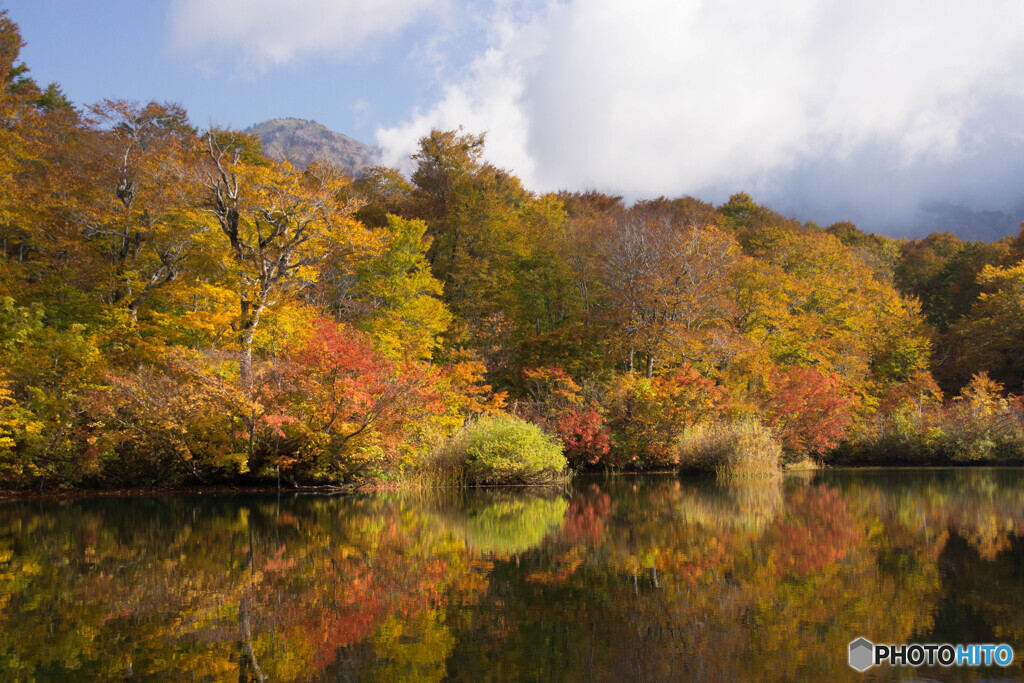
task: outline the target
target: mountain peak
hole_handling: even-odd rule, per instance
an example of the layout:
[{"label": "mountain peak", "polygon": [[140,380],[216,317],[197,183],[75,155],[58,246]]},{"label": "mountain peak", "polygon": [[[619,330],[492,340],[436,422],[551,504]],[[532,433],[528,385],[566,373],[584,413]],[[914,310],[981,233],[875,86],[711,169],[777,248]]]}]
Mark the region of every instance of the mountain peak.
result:
[{"label": "mountain peak", "polygon": [[355,177],[359,176],[366,167],[379,163],[381,149],[367,145],[348,136],[338,133],[315,121],[296,118],[277,118],[250,126],[245,132],[257,135],[262,142],[264,151],[270,157],[280,161],[286,160],[300,168],[304,168],[316,158],[322,158],[339,166]]}]

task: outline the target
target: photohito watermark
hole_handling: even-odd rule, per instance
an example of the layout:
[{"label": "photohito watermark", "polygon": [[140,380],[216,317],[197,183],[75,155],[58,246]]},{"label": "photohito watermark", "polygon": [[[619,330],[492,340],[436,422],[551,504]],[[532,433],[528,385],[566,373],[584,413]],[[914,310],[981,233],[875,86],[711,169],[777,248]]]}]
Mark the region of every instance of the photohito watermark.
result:
[{"label": "photohito watermark", "polygon": [[873,666],[885,664],[892,666],[991,666],[995,665],[1005,667],[1013,663],[1014,655],[1012,647],[1006,644],[874,644],[862,636],[849,643],[849,665],[856,670],[862,672]]}]

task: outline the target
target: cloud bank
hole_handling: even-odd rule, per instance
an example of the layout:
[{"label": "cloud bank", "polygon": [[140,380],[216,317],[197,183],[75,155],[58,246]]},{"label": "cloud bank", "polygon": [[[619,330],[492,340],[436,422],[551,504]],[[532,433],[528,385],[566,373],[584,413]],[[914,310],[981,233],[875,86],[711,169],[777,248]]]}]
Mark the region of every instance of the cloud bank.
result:
[{"label": "cloud bank", "polygon": [[378,141],[393,163],[415,149],[417,139],[434,127],[488,131],[488,159],[517,173],[535,190],[593,188],[636,196],[692,194],[718,200],[742,187],[779,208],[823,215],[843,206],[861,206],[860,217],[875,227],[909,218],[922,202],[989,203],[988,208],[1010,208],[1023,196],[1019,182],[996,174],[1023,170],[1024,98],[1024,5],[1014,0],[921,0],[844,2],[837,0],[665,0],[572,0],[526,11],[495,10],[489,25],[489,48],[477,56],[445,90],[442,100],[412,113],[405,123],[378,131]]},{"label": "cloud bank", "polygon": [[376,132],[387,162],[401,166],[431,127],[488,132],[488,159],[517,173],[533,190],[595,189],[637,197],[690,194],[718,202],[742,188],[779,211],[824,223],[848,217],[871,229],[905,233],[930,221],[936,204],[1024,214],[1024,9],[1020,0],[758,0],[488,0],[480,3],[467,0],[172,0],[170,15],[175,44],[181,49],[257,72],[312,56],[344,61],[386,43],[376,57],[399,64],[416,63],[441,86],[442,97],[409,112],[401,123]]}]

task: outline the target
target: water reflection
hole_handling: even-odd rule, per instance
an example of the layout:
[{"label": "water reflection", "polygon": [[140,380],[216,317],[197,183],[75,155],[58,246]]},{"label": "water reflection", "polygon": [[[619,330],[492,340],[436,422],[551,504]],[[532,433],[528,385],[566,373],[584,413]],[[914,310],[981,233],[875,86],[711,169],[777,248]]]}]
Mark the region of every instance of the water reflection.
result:
[{"label": "water reflection", "polygon": [[[5,680],[94,680],[139,678],[214,680],[486,679],[609,680],[864,678],[846,667],[846,643],[861,634],[876,642],[1009,642],[1024,658],[1024,474],[1018,470],[964,470],[828,472],[758,484],[633,477],[581,479],[571,491],[441,491],[344,498],[301,496],[181,497],[0,504],[0,670]],[[872,669],[867,677],[972,680],[980,676],[1022,677],[1017,664],[1009,670]]]}]

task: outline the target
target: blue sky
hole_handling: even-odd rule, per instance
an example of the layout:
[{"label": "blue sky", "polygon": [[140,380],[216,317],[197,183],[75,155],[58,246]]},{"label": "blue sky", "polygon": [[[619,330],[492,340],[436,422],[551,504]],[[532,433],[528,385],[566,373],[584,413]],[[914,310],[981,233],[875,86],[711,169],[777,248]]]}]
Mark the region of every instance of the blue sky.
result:
[{"label": "blue sky", "polygon": [[22,54],[39,82],[57,81],[81,105],[106,97],[181,102],[197,125],[245,126],[274,117],[305,117],[384,149],[387,162],[400,165],[432,126],[488,132],[487,158],[521,176],[531,189],[597,189],[632,197],[691,194],[718,203],[740,189],[787,215],[824,224],[843,219],[889,234],[913,234],[948,225],[948,215],[988,211],[1005,233],[1024,217],[1024,7],[1020,0],[759,0],[373,0],[0,0],[29,43]]},{"label": "blue sky", "polygon": [[[417,103],[430,103],[440,96],[440,82],[435,65],[417,59],[417,46],[423,47],[431,37],[422,23],[390,35],[378,36],[343,59],[320,53],[302,54],[285,63],[266,66],[249,64],[239,48],[221,52],[207,44],[195,46],[180,43],[174,33],[174,10],[182,4],[158,0],[97,0],[93,3],[70,0],[0,0],[18,26],[26,43],[22,56],[40,83],[59,82],[71,99],[80,104],[95,102],[105,97],[178,102],[185,105],[196,125],[221,124],[242,128],[270,118],[292,116],[317,120],[334,129],[373,144],[377,127],[396,124],[408,116]],[[447,56],[456,59],[467,50],[466,42]]]}]

